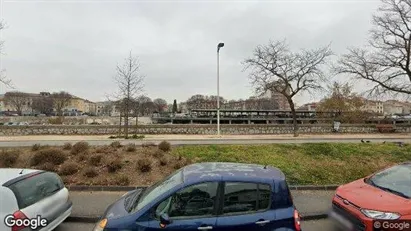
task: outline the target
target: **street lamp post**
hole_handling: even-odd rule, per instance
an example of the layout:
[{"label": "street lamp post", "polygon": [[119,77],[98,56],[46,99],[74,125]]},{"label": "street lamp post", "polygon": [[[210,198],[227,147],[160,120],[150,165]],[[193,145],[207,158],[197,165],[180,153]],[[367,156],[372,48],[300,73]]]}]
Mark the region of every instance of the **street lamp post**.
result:
[{"label": "street lamp post", "polygon": [[217,47],[217,134],[219,137],[220,133],[220,100],[219,83],[219,54],[220,48],[224,47],[224,43],[219,43]]}]

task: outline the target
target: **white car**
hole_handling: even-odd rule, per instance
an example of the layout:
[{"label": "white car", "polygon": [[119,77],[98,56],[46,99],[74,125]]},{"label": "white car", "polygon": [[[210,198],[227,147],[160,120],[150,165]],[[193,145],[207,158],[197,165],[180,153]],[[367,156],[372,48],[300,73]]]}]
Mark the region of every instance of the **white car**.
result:
[{"label": "white car", "polygon": [[[8,168],[0,168],[0,231],[24,231],[28,230],[49,231],[53,230],[67,218],[71,215],[72,207],[72,203],[70,199],[68,190],[59,176],[55,173],[41,170]],[[27,225],[17,226],[22,223]]]}]

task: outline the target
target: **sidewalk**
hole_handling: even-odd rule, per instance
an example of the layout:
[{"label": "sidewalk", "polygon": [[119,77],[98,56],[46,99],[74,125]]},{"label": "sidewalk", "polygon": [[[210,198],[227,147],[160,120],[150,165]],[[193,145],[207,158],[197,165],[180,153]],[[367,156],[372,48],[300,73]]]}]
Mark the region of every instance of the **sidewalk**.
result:
[{"label": "sidewalk", "polygon": [[[139,141],[177,140],[250,140],[287,140],[294,139],[298,140],[311,139],[382,139],[402,139],[411,138],[411,134],[406,134],[403,133],[399,134],[302,134],[298,137],[292,137],[294,136],[289,134],[271,135],[223,135],[219,136],[213,135],[145,135],[145,138]],[[75,135],[33,135],[31,136],[0,136],[0,142],[3,141],[77,141],[81,140],[90,141],[96,141],[115,140],[113,139],[109,139],[109,135],[97,135],[93,136],[89,135],[85,136]],[[123,139],[114,139],[117,140],[125,140]]]},{"label": "sidewalk", "polygon": [[[126,192],[81,192],[75,191],[70,193],[70,197],[73,203],[73,208],[71,217],[68,219],[74,221],[84,219],[82,220],[94,221],[98,220],[103,214],[107,207],[112,203],[122,196]],[[294,202],[302,217],[314,219],[316,217],[320,216],[325,217],[328,211],[331,207],[331,201],[335,191],[308,191],[292,191]]]}]

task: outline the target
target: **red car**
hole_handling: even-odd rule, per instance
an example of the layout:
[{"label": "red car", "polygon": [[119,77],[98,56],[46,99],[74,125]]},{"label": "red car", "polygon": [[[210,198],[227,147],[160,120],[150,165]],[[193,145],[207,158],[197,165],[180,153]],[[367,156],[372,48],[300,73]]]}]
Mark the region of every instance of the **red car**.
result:
[{"label": "red car", "polygon": [[329,217],[343,230],[348,231],[368,231],[383,230],[396,223],[406,220],[411,220],[411,162],[407,162],[383,170],[365,178],[338,187],[332,202],[332,209]]}]

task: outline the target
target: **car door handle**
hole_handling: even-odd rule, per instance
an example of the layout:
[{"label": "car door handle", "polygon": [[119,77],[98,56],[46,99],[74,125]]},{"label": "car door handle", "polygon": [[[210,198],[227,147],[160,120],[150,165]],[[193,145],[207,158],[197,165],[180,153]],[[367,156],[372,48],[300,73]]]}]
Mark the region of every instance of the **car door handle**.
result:
[{"label": "car door handle", "polygon": [[266,224],[270,222],[270,220],[261,220],[263,221],[258,221],[254,224],[261,225]]},{"label": "car door handle", "polygon": [[197,228],[199,229],[197,230],[211,230],[214,228],[211,226],[202,226]]}]

